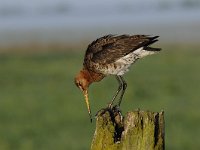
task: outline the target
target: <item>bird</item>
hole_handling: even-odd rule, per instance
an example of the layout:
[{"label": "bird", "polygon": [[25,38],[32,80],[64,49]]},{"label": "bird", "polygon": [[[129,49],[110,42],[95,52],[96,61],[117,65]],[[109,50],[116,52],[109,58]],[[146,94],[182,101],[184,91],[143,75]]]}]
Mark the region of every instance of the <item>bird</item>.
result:
[{"label": "bird", "polygon": [[124,74],[129,71],[131,65],[141,58],[159,52],[162,48],[156,48],[150,47],[153,43],[157,42],[159,36],[141,35],[128,35],[130,34],[115,35],[109,34],[104,36],[97,39],[88,45],[87,49],[84,56],[83,67],[75,77],[74,81],[76,85],[83,93],[91,122],[92,122],[92,118],[90,106],[89,102],[88,91],[89,87],[92,83],[101,81],[104,78],[110,75],[115,76],[116,79],[119,85],[117,90],[112,99],[108,105],[110,109],[121,90],[121,92],[117,106],[120,107],[125,91],[127,87],[127,84],[123,77]]}]

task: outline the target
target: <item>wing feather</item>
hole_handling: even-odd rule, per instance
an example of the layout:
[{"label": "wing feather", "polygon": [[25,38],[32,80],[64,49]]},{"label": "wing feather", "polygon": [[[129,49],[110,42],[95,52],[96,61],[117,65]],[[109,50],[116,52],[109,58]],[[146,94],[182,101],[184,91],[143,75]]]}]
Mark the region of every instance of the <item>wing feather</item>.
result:
[{"label": "wing feather", "polygon": [[88,47],[85,55],[85,59],[84,62],[89,61],[91,61],[95,63],[105,64],[107,63],[108,64],[114,62],[124,56],[137,49],[141,47],[147,47],[151,44],[157,41],[158,36],[154,36],[152,37],[145,35],[123,35],[117,36],[111,35],[107,35],[105,36],[100,38],[92,42]]}]

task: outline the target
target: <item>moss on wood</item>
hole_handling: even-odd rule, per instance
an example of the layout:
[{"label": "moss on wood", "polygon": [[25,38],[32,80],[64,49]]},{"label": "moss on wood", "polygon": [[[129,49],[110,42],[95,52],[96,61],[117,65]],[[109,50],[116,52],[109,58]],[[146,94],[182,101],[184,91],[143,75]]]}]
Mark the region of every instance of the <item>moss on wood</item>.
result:
[{"label": "moss on wood", "polygon": [[138,110],[136,111],[128,112],[124,118],[121,118],[121,113],[113,109],[108,109],[100,111],[97,115],[96,128],[91,146],[91,150],[147,150],[145,149],[152,150],[164,150],[164,112],[156,113],[158,112],[142,111]]}]

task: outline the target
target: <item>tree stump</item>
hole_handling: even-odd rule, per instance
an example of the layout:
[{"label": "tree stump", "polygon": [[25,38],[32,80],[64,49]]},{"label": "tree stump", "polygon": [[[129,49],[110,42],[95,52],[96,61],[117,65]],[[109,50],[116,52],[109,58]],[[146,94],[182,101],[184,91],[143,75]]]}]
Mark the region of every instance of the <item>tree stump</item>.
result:
[{"label": "tree stump", "polygon": [[164,131],[164,113],[162,110],[159,114],[158,112],[142,111],[139,110],[128,112],[123,119],[120,112],[114,108],[112,109],[105,109],[99,112],[98,111],[96,122],[96,128],[91,146],[92,150],[165,150]]}]

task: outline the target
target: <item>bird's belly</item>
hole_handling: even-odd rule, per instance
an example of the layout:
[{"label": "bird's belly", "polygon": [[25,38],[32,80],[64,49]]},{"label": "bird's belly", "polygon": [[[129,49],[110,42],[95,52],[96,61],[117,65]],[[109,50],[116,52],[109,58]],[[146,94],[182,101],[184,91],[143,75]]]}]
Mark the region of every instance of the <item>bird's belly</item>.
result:
[{"label": "bird's belly", "polygon": [[130,68],[131,64],[121,64],[117,65],[120,66],[115,69],[111,68],[113,69],[108,70],[108,73],[114,75],[122,75],[129,71],[129,66]]},{"label": "bird's belly", "polygon": [[132,53],[129,54],[117,60],[116,62],[105,65],[101,68],[101,72],[104,74],[109,75],[122,75],[129,71],[129,68],[137,59],[136,55]]}]

